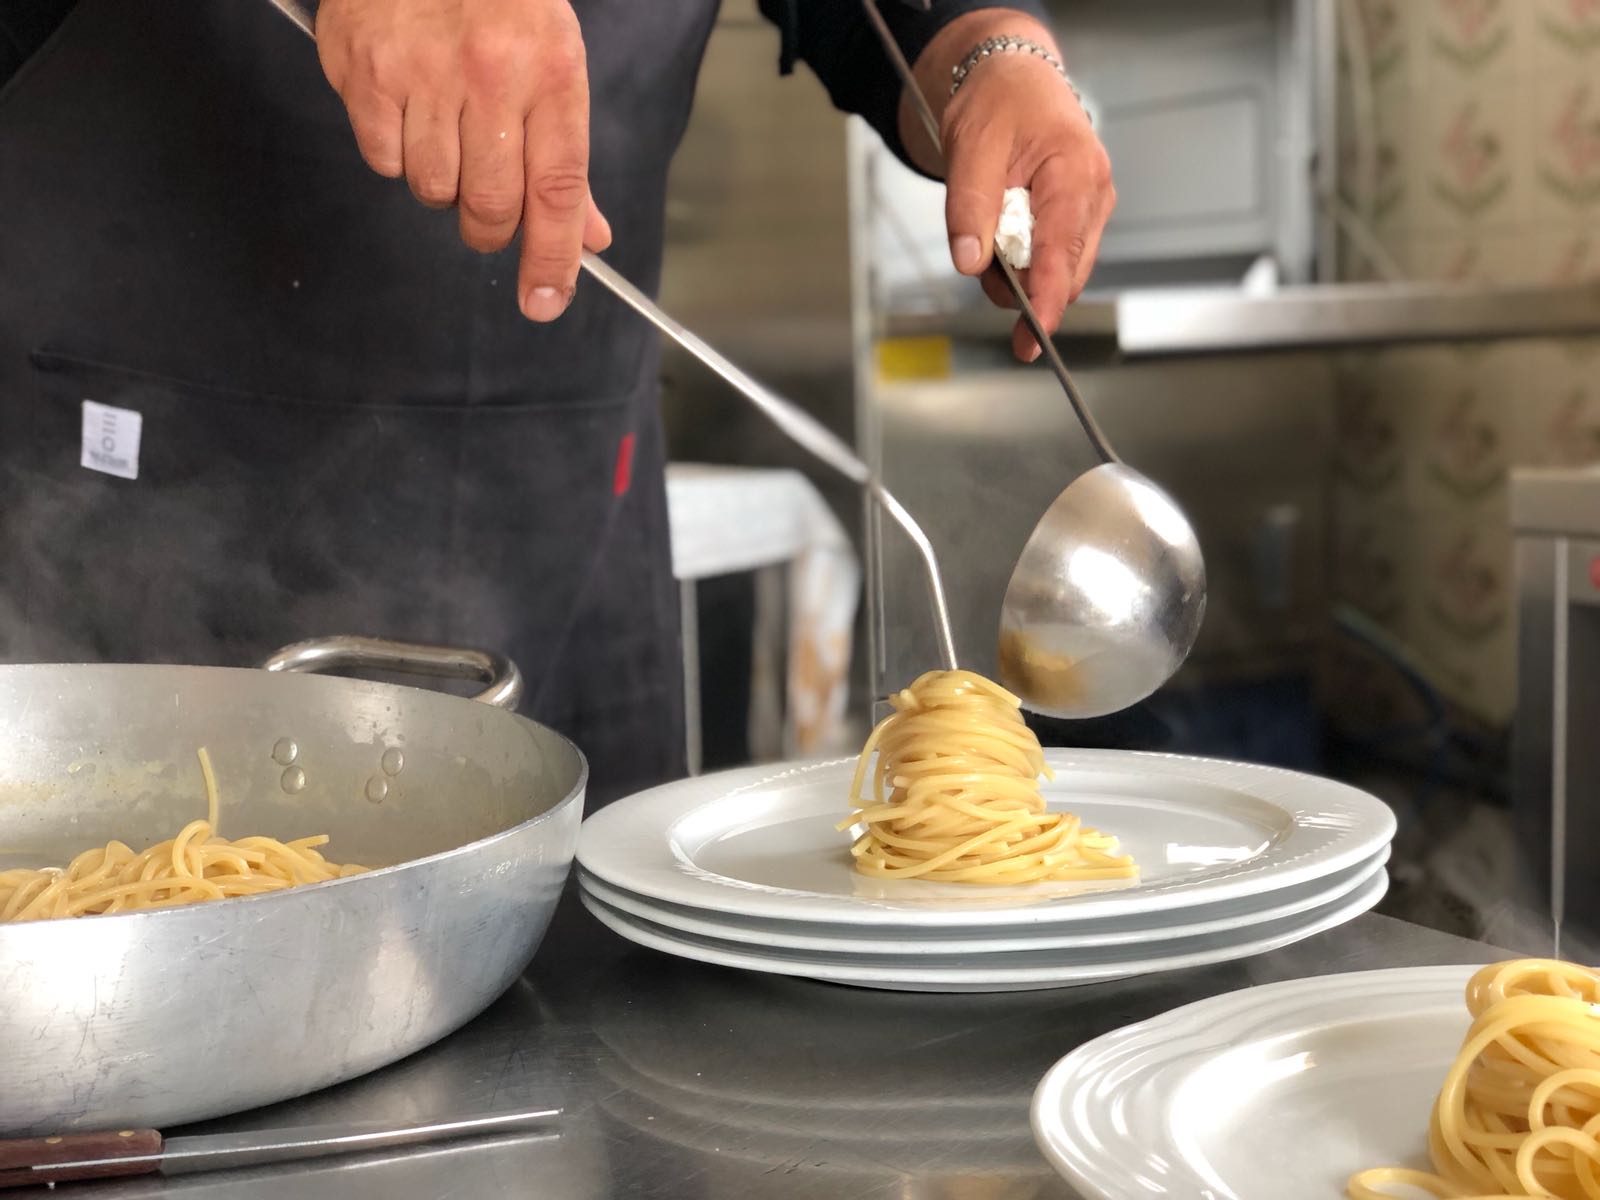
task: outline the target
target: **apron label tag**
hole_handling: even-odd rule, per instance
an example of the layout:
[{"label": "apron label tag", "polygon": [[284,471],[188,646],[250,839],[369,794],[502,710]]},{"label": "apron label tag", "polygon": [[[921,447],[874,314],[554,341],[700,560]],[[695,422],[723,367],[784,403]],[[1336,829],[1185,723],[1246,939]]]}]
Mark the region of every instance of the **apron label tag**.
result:
[{"label": "apron label tag", "polygon": [[130,480],[137,479],[142,428],[142,414],[136,411],[102,404],[85,398],[82,403],[82,439],[80,463],[82,467]]}]

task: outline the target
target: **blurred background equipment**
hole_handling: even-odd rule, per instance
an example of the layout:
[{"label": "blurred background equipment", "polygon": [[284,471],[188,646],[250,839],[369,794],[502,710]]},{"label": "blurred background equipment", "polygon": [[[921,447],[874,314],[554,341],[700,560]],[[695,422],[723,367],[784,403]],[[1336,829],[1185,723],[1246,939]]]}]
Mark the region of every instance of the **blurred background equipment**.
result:
[{"label": "blurred background equipment", "polygon": [[[749,649],[749,675],[744,732],[751,758],[805,757],[825,750],[841,735],[847,700],[853,629],[861,585],[858,559],[842,528],[813,485],[796,471],[678,464],[669,467],[667,481],[674,573],[679,580],[683,615],[689,770],[697,774],[704,766],[702,675],[698,615],[701,580],[753,574],[751,618],[744,640]],[[736,668],[711,673],[718,688],[739,676]],[[712,708],[724,715],[738,711],[730,698]],[[711,612],[736,605],[718,605],[713,597]]]},{"label": "blurred background equipment", "polygon": [[[1128,460],[1175,495],[1197,527],[1210,571],[1208,617],[1189,667],[1149,703],[1105,721],[1039,725],[1046,741],[1183,750],[1312,769],[1379,791],[1402,817],[1389,909],[1462,933],[1516,943],[1548,937],[1549,917],[1518,850],[1510,800],[1512,726],[1519,696],[1510,477],[1513,469],[1600,464],[1600,91],[1600,13],[1591,4],[1408,0],[1051,1],[1050,8],[1072,74],[1112,154],[1120,199],[1089,294],[1071,311],[1058,343],[1104,429]],[[730,0],[712,42],[694,121],[675,169],[664,303],[752,372],[855,441],[925,526],[946,566],[956,638],[975,669],[994,670],[994,631],[1009,569],[1043,506],[1094,460],[1046,372],[1009,360],[1006,321],[948,263],[939,186],[909,173],[864,129],[838,118],[813,80],[775,76],[776,43],[747,0]],[[867,587],[841,750],[863,733],[874,701],[935,661],[911,549],[864,517],[854,490],[820,474],[698,369],[668,354],[668,416],[678,459],[794,467],[810,476],[864,556]],[[751,583],[732,575],[700,589],[700,650],[732,674],[703,677],[708,730],[744,728],[710,710],[746,689]],[[748,738],[707,745],[707,761],[749,761]],[[1569,644],[1568,678],[1589,678],[1596,662]],[[1600,918],[1569,911],[1569,934]]]},{"label": "blurred background equipment", "polygon": [[1569,913],[1573,919],[1571,955],[1591,962],[1589,937],[1600,909],[1600,804],[1600,743],[1593,734],[1600,722],[1600,552],[1600,470],[1548,468],[1515,472],[1511,487],[1516,553],[1515,579],[1519,689],[1514,745],[1514,808],[1519,841],[1530,867],[1528,893],[1558,923]]}]

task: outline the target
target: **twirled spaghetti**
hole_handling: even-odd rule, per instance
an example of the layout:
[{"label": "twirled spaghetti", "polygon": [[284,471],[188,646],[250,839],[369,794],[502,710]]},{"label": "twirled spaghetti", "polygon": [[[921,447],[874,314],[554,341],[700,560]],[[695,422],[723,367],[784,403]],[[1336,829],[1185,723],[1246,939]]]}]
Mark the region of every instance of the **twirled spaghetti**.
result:
[{"label": "twirled spaghetti", "polygon": [[[890,699],[896,711],[876,726],[862,751],[852,785],[853,814],[838,826],[842,830],[860,822],[867,827],[851,847],[857,870],[873,877],[987,884],[1014,884],[1053,880],[1123,879],[1138,873],[1132,858],[1116,854],[1116,838],[1087,828],[1074,815],[1049,812],[1039,789],[1039,775],[1051,776],[1037,738],[1021,718],[1019,700],[997,684],[970,671],[930,671]],[[869,766],[873,773],[872,796],[862,793]]]},{"label": "twirled spaghetti", "polygon": [[1355,1175],[1348,1185],[1349,1200],[1385,1200],[1418,1192],[1445,1200],[1512,1200],[1519,1197],[1553,1197],[1559,1200],[1600,1200],[1600,974],[1566,962],[1532,959],[1495,964],[1476,973],[1466,988],[1466,1005],[1474,1019],[1433,1107],[1428,1142],[1435,1174],[1395,1167],[1374,1168]]},{"label": "twirled spaghetti", "polygon": [[219,798],[207,751],[198,751],[207,796],[208,816],[188,823],[176,837],[137,853],[120,840],[83,852],[64,868],[0,870],[0,923],[112,913],[173,906],[264,892],[361,873],[366,867],[329,863],[316,849],[329,841],[325,834],[283,842],[267,837],[247,837],[233,842],[217,836]]}]

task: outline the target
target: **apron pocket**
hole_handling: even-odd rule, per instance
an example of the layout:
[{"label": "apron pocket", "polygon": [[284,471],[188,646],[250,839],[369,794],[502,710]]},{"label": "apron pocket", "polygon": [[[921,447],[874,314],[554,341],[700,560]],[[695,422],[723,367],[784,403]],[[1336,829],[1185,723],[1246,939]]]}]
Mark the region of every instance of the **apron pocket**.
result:
[{"label": "apron pocket", "polygon": [[[335,633],[361,633],[502,647],[515,629],[560,624],[609,506],[612,450],[631,410],[627,400],[577,407],[339,405],[231,391],[47,352],[32,355],[37,394],[11,444],[0,448],[9,495],[0,517],[0,658],[249,664],[289,640]],[[140,426],[136,465],[131,454],[134,413]]]}]

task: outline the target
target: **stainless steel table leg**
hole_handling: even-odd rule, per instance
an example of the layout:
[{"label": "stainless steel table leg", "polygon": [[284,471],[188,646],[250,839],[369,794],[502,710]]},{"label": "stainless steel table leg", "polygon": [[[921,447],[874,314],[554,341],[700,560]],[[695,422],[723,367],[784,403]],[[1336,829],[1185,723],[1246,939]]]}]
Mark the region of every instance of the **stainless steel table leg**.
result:
[{"label": "stainless steel table leg", "polygon": [[685,722],[686,760],[689,776],[698,775],[702,770],[703,758],[700,662],[696,582],[691,579],[680,580],[680,602]]},{"label": "stainless steel table leg", "polygon": [[784,757],[785,749],[783,687],[788,644],[785,595],[786,569],[785,564],[774,564],[754,571],[754,610],[751,657],[751,687],[747,732],[750,757],[753,762],[772,761]]}]

